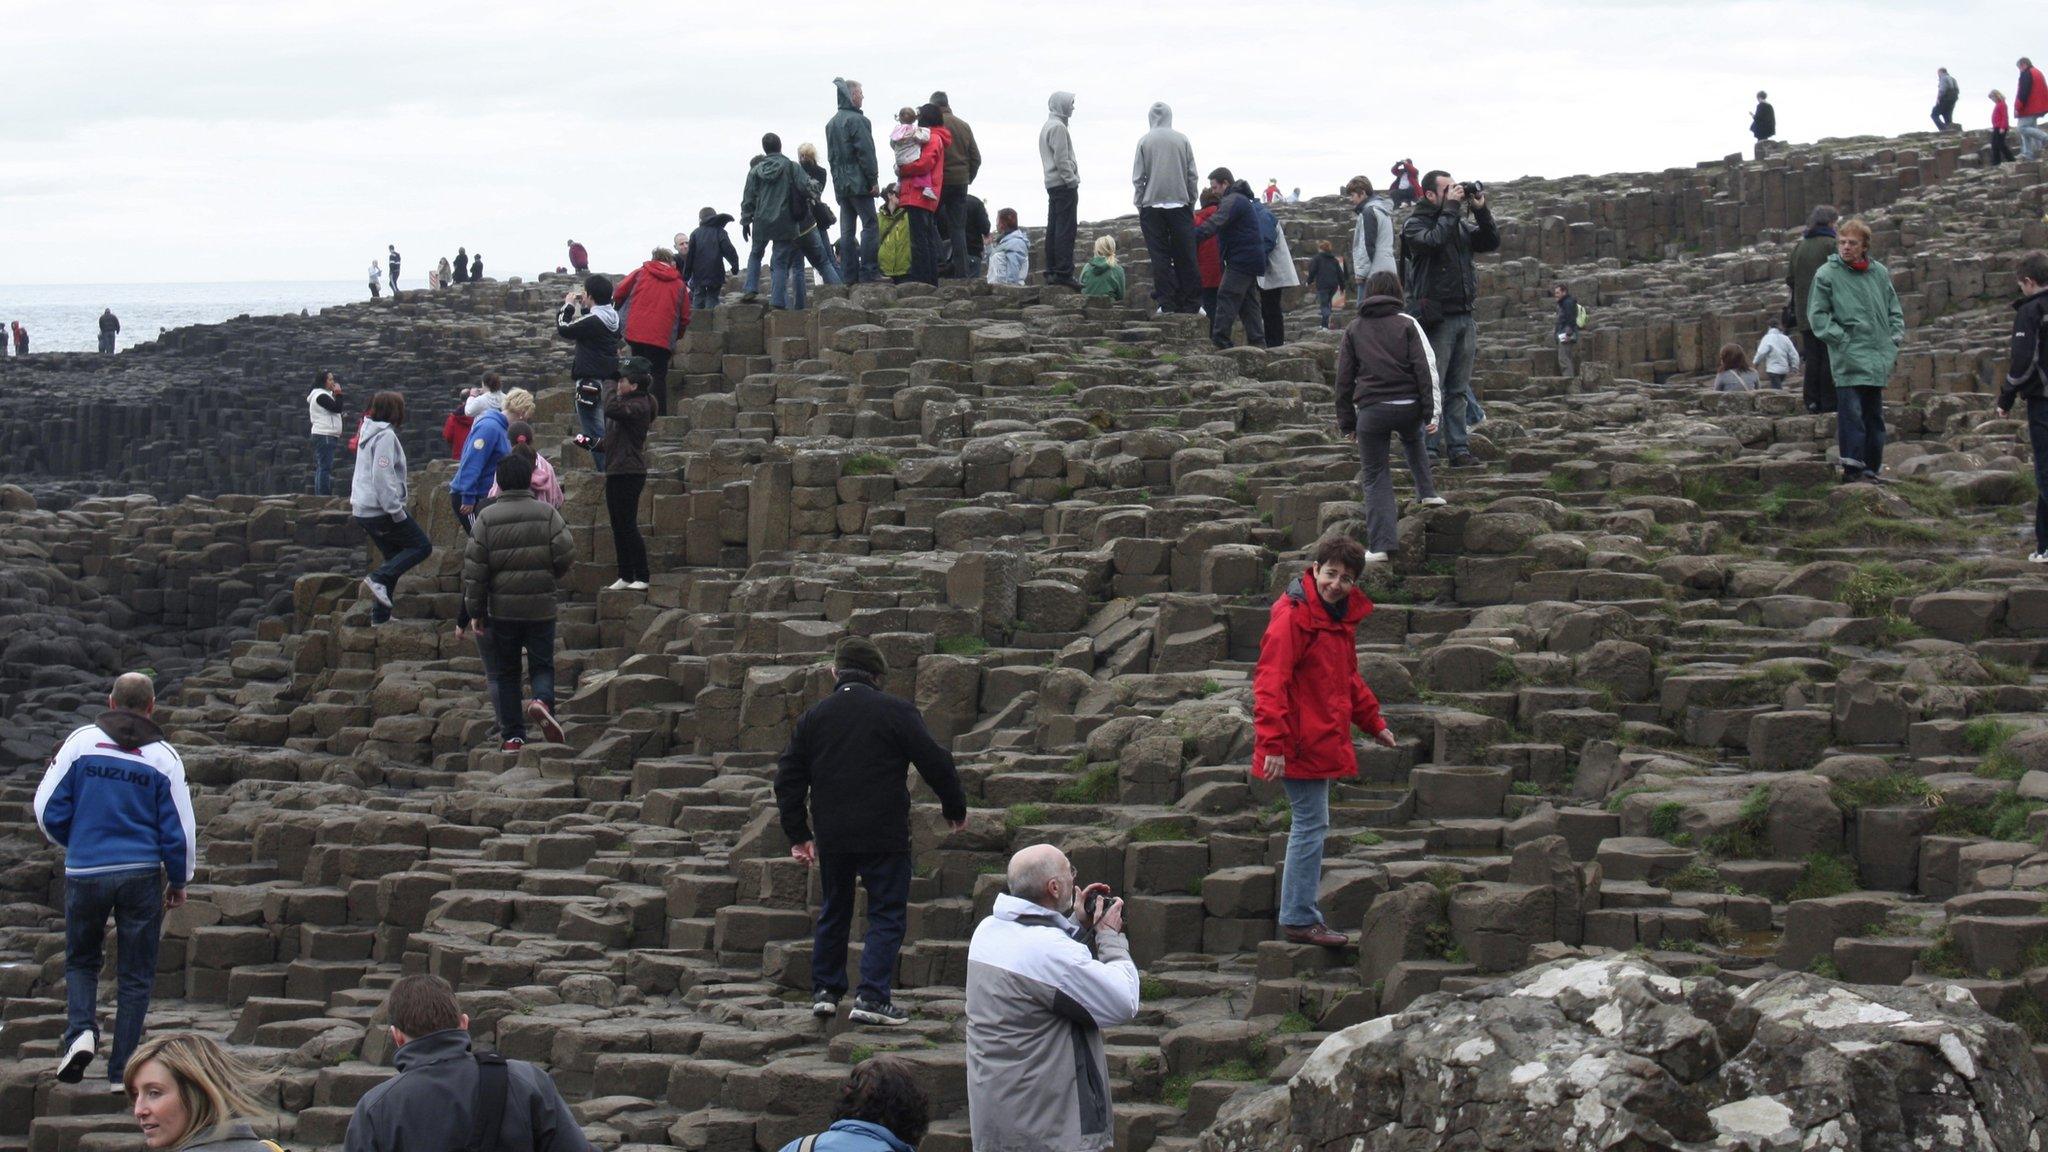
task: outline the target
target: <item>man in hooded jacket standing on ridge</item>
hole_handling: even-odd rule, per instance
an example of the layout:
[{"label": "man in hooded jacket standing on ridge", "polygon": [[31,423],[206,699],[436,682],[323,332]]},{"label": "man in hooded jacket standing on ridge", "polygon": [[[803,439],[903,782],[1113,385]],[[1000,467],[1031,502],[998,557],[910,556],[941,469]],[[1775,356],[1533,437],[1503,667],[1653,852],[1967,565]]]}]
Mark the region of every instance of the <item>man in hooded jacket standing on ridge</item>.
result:
[{"label": "man in hooded jacket standing on ridge", "polygon": [[861,82],[834,78],[838,109],[826,126],[826,147],[831,181],[839,206],[841,233],[838,258],[845,284],[880,280],[875,200],[880,192],[877,157],[871,123],[863,111],[864,91]]},{"label": "man in hooded jacket standing on ridge", "polygon": [[1148,114],[1150,129],[1138,142],[1133,169],[1134,198],[1150,259],[1153,299],[1160,312],[1192,314],[1199,311],[1201,283],[1194,232],[1193,209],[1200,192],[1191,145],[1186,136],[1173,128],[1172,110],[1165,102],[1153,103]]},{"label": "man in hooded jacket standing on ridge", "polygon": [[1039,151],[1043,168],[1048,201],[1048,220],[1043,244],[1045,256],[1045,284],[1079,288],[1075,275],[1074,258],[1079,188],[1078,169],[1068,125],[1075,105],[1074,93],[1061,91],[1052,94],[1048,101],[1049,116],[1039,135]]}]

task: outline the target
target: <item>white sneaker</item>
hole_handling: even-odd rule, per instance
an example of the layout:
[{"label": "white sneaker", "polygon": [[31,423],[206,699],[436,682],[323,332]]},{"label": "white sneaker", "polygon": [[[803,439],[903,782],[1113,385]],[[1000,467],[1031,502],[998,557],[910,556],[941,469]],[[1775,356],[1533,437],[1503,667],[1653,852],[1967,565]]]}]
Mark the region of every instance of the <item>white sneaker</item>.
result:
[{"label": "white sneaker", "polygon": [[57,1079],[64,1083],[77,1083],[82,1080],[85,1070],[94,1057],[98,1037],[95,1032],[88,1030],[79,1034],[61,1053],[57,1065]]},{"label": "white sneaker", "polygon": [[1388,560],[1388,554],[1383,552],[1367,551],[1364,554],[1364,560],[1368,563],[1382,563]]},{"label": "white sneaker", "polygon": [[1423,498],[1418,502],[1420,506],[1427,507],[1437,507],[1446,506],[1448,502],[1447,499],[1440,496],[1431,496],[1433,497]]},{"label": "white sneaker", "polygon": [[119,1081],[109,1081],[109,1093],[125,1097],[127,1094],[125,1084]]},{"label": "white sneaker", "polygon": [[614,591],[627,589],[629,586],[628,582],[623,579],[617,579],[604,589]]},{"label": "white sneaker", "polygon": [[387,609],[392,608],[392,601],[388,590],[382,584],[367,576],[363,579],[363,583],[377,603]]},{"label": "white sneaker", "polygon": [[2048,551],[2034,552],[2028,556],[2028,562],[2036,564],[2048,564]]},{"label": "white sneaker", "polygon": [[644,581],[634,581],[623,584],[627,590],[644,591],[649,588],[649,584]]}]

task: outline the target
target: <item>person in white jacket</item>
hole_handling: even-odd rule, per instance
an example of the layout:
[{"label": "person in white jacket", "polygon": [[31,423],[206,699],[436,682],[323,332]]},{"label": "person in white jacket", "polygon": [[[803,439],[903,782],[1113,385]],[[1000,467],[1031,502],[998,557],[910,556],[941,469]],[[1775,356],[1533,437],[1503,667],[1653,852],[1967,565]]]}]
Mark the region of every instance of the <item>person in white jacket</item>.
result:
[{"label": "person in white jacket", "polygon": [[379,625],[390,620],[398,577],[432,555],[432,542],[408,512],[409,482],[406,455],[397,433],[405,418],[404,397],[393,390],[375,393],[358,432],[356,465],[352,474],[350,498],[352,515],[386,559],[362,581],[372,601],[371,622]]},{"label": "person in white jacket", "polygon": [[1020,228],[1016,211],[1011,208],[1001,208],[997,214],[997,234],[989,248],[986,282],[993,285],[1023,286],[1027,284],[1030,255],[1028,234]]},{"label": "person in white jacket", "polygon": [[1115,1132],[1102,1030],[1129,1023],[1140,1008],[1140,978],[1123,931],[1123,901],[1110,898],[1105,883],[1079,888],[1073,865],[1057,847],[1040,843],[1017,852],[1008,863],[1006,892],[997,896],[991,915],[978,925],[970,942],[966,992],[967,1095],[974,1148],[1013,1152],[1104,1152],[1114,1146]]},{"label": "person in white jacket", "polygon": [[1373,273],[1383,271],[1398,274],[1396,232],[1393,221],[1394,204],[1386,194],[1376,194],[1369,178],[1359,174],[1347,182],[1344,190],[1352,205],[1355,215],[1350,260],[1353,302],[1365,298],[1365,285]]},{"label": "person in white jacket", "polygon": [[[1270,348],[1278,347],[1285,342],[1283,293],[1286,288],[1298,287],[1301,283],[1284,228],[1275,218],[1274,222],[1275,244],[1267,254],[1266,270],[1257,279],[1264,325],[1265,345]],[[1258,208],[1271,217],[1270,209],[1261,203]]]},{"label": "person in white jacket", "polygon": [[342,388],[334,372],[322,370],[317,376],[315,385],[307,395],[311,442],[315,454],[314,495],[332,496],[332,472],[343,426]]},{"label": "person in white jacket", "polygon": [[1754,364],[1775,389],[1783,389],[1788,375],[1800,369],[1801,361],[1796,347],[1784,331],[1783,320],[1773,324],[1760,343],[1753,358]]},{"label": "person in white jacket", "polygon": [[373,259],[369,264],[368,273],[368,285],[371,297],[374,300],[381,297],[381,287],[383,272],[381,263]]}]

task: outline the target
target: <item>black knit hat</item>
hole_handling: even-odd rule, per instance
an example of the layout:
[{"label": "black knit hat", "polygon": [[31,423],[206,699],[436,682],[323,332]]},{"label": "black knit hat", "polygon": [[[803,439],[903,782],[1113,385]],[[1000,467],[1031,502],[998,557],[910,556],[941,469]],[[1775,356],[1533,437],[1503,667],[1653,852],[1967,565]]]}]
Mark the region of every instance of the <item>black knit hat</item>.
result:
[{"label": "black knit hat", "polygon": [[700,209],[699,218],[700,224],[708,223],[716,214],[715,209],[711,207],[707,206]]},{"label": "black knit hat", "polygon": [[865,637],[849,636],[841,640],[835,649],[834,662],[835,668],[841,671],[859,672],[878,679],[886,676],[888,671],[885,657],[877,645]]}]

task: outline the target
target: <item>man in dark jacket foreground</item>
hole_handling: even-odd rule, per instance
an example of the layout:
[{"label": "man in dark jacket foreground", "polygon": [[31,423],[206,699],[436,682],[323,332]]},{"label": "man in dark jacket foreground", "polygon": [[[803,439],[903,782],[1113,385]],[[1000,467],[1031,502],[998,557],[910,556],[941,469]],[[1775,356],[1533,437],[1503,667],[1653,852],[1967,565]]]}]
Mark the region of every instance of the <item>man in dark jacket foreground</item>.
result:
[{"label": "man in dark jacket foreground", "polygon": [[384,1005],[391,1039],[398,1047],[393,1061],[400,1074],[373,1087],[356,1106],[345,1135],[345,1152],[405,1152],[472,1147],[484,1101],[496,1104],[495,1139],[487,1132],[479,1146],[538,1152],[591,1152],[591,1147],[549,1075],[528,1062],[472,1052],[468,1016],[462,1013],[451,987],[438,976],[420,974],[403,977],[393,985]]},{"label": "man in dark jacket foreground", "polygon": [[[559,510],[533,497],[530,487],[535,463],[517,451],[500,460],[496,474],[500,495],[476,513],[463,561],[464,600],[482,638],[494,651],[494,701],[506,753],[523,748],[526,718],[531,718],[550,741],[561,743],[564,733],[551,711],[554,700],[553,654],[558,580],[567,574],[574,560],[573,539]],[[521,712],[521,651],[525,653],[534,695]]]},{"label": "man in dark jacket foreground", "polygon": [[815,930],[813,958],[814,1016],[833,1016],[847,987],[846,954],[856,878],[866,886],[868,927],[861,962],[861,983],[848,1018],[854,1022],[892,1026],[906,1022],[909,1014],[891,1004],[891,984],[904,931],[912,867],[907,769],[912,764],[940,800],[943,814],[953,832],[965,828],[967,803],[950,753],[933,739],[912,702],[880,691],[888,667],[878,646],[863,637],[847,637],[835,651],[836,682],[830,695],[798,717],[790,742],[780,757],[774,789],[793,858],[819,867],[823,897]]},{"label": "man in dark jacket foreground", "polygon": [[2008,416],[2016,400],[2024,396],[2038,494],[2035,512],[2036,549],[2028,558],[2036,564],[2048,564],[2048,367],[2042,363],[2042,339],[2044,326],[2048,326],[2048,253],[2033,251],[2020,258],[2016,271],[2021,298],[2013,303],[2016,313],[2008,372],[1996,403],[2001,417]]}]

